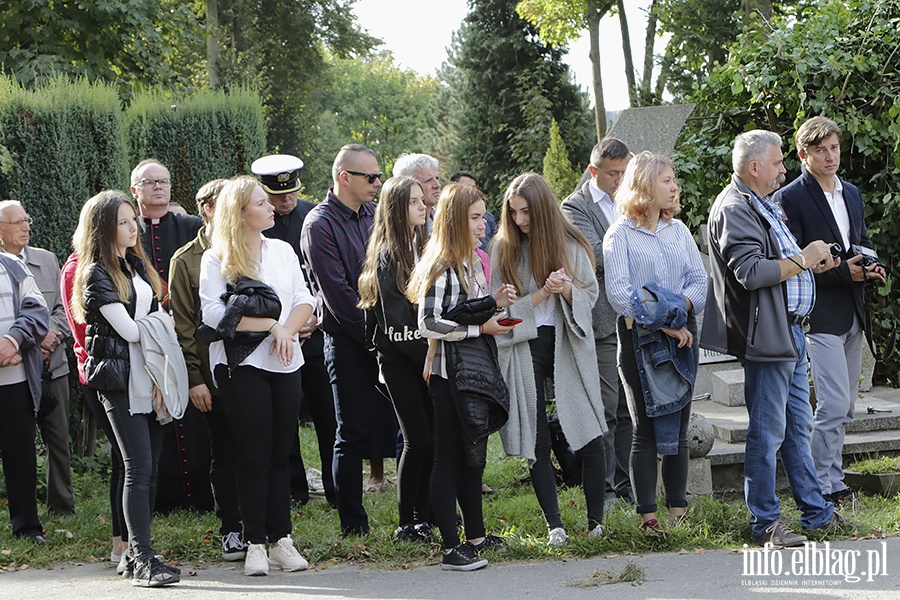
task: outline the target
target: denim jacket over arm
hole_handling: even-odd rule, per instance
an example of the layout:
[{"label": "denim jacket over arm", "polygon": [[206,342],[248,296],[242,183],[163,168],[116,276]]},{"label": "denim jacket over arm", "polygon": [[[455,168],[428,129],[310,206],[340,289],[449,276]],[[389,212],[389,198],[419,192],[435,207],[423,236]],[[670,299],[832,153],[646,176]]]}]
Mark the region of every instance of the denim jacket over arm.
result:
[{"label": "denim jacket over arm", "polygon": [[635,326],[632,330],[634,338],[634,349],[647,416],[652,418],[656,435],[658,453],[664,455],[677,454],[680,423],[680,412],[691,399],[696,370],[692,349],[687,346],[679,348],[675,339],[663,332],[660,328],[679,329],[687,324],[688,313],[684,297],[653,282],[649,282],[632,294],[632,304],[635,315]]}]

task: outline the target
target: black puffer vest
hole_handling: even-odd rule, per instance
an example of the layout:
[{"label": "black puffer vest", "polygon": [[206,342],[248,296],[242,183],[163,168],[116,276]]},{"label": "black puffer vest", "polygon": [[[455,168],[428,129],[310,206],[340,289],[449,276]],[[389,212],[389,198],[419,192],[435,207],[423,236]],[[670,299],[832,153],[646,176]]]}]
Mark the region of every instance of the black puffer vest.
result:
[{"label": "black puffer vest", "polygon": [[[111,326],[100,311],[101,306],[122,301],[117,294],[112,278],[102,265],[95,263],[88,267],[86,288],[84,293],[86,329],[85,344],[88,356],[85,362],[85,375],[89,386],[97,390],[110,392],[127,390],[130,370],[129,345]],[[130,288],[129,300],[125,305],[129,315],[134,319],[136,307],[136,296],[128,264],[150,285],[150,280],[144,263],[138,258],[129,256],[127,260],[120,258],[120,268],[128,279]],[[154,296],[151,306],[151,312],[158,310],[158,300]]]}]

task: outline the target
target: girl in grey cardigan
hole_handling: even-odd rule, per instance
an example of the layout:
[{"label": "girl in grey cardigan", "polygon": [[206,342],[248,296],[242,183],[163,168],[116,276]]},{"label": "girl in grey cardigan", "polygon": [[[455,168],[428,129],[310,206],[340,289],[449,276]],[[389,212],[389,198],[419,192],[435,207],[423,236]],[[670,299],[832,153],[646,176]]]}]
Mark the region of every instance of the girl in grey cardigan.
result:
[{"label": "girl in grey cardigan", "polygon": [[591,248],[581,232],[565,219],[547,182],[538,174],[526,173],[513,180],[504,195],[499,231],[492,248],[493,288],[509,283],[516,287],[519,298],[509,310],[510,316],[523,320],[508,334],[497,337],[500,366],[510,391],[510,418],[501,435],[506,454],[522,456],[529,460],[532,483],[549,529],[548,542],[552,547],[565,544],[567,537],[560,515],[553,468],[550,462],[550,437],[544,392],[546,379],[552,378],[560,423],[570,445],[582,459],[583,477],[590,536],[601,536],[605,479],[605,461],[602,436],[607,430],[601,398],[593,336],[591,311],[599,292]]}]

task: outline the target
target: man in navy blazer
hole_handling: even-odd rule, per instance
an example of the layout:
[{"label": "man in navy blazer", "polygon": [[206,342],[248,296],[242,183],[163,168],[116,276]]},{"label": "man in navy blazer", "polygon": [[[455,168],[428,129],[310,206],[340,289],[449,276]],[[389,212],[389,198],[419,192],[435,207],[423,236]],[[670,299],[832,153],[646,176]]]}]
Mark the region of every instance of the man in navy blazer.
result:
[{"label": "man in navy blazer", "polygon": [[873,247],[866,230],[862,197],[857,187],[839,178],[836,174],[840,165],[840,129],[834,121],[817,115],[802,124],[795,135],[795,145],[803,166],[801,176],[780,191],[775,200],[781,202],[791,230],[801,247],[813,240],[840,244],[841,264],[827,272],[815,274],[816,296],[807,334],[808,350],[817,401],[811,443],[817,478],[825,498],[837,504],[853,495],[843,481],[842,456],[845,427],[854,417],[854,404],[858,393],[865,317],[864,285],[866,280],[884,281],[885,271],[877,265],[861,267],[862,256],[852,250],[853,246]]}]

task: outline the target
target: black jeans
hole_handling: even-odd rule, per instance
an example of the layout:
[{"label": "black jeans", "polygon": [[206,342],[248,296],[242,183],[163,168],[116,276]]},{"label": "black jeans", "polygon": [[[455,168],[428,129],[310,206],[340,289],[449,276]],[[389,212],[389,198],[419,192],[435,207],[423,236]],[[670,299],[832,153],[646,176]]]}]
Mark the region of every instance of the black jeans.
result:
[{"label": "black jeans", "polygon": [[123,510],[130,538],[129,545],[133,555],[145,562],[154,556],[151,539],[151,518],[156,490],[157,468],[162,442],[162,427],[157,421],[155,413],[133,415],[129,413],[130,401],[127,392],[108,392],[98,391],[99,396],[107,414],[122,456],[125,469],[123,500]]},{"label": "black jeans", "polygon": [[[336,426],[334,395],[324,359],[324,334],[317,328],[302,346],[304,364],[301,368],[302,390],[301,415],[305,409],[313,419],[321,462],[322,481],[326,499],[330,505],[335,505],[336,499],[332,468]],[[310,499],[306,475],[306,466],[300,453],[299,435],[292,445],[290,458],[291,472],[291,491],[292,499],[305,504]]]},{"label": "black jeans", "polygon": [[[617,321],[617,331],[619,343],[619,355],[618,362],[634,426],[631,469],[633,490],[635,495],[637,514],[656,513],[657,461],[656,439],[653,422],[647,414],[634,351],[633,332],[626,328],[624,319],[620,316]],[[686,493],[689,461],[689,448],[687,438],[687,429],[690,418],[691,406],[690,401],[681,411],[678,454],[662,456],[662,475],[667,507],[687,507]],[[695,321],[693,327],[688,327],[694,335],[694,345],[698,343]]]},{"label": "black jeans", "polygon": [[212,411],[202,413],[206,423],[210,440],[210,480],[214,499],[216,516],[220,519],[220,536],[233,532],[240,534],[242,530],[239,498],[238,493],[238,462],[237,441],[233,433],[220,397],[212,395]]},{"label": "black jeans", "polygon": [[35,420],[32,396],[27,382],[0,386],[0,449],[7,490],[9,511],[13,534],[18,537],[23,536],[32,537],[44,533],[38,517],[36,494],[37,478],[35,444]]},{"label": "black jeans", "polygon": [[404,525],[428,521],[430,514],[430,482],[434,459],[434,410],[423,375],[423,363],[416,364],[408,355],[396,350],[379,351],[378,358],[384,380],[390,394],[403,436],[403,448],[398,467],[398,490],[399,524]]},{"label": "black jeans", "polygon": [[239,366],[232,371],[230,378],[227,365],[219,364],[214,367],[221,402],[233,433],[238,455],[238,493],[245,540],[254,544],[273,543],[291,533],[289,457],[292,440],[296,436],[301,378],[299,369],[291,373],[275,373],[248,366]]},{"label": "black jeans", "polygon": [[[333,460],[333,470],[337,505],[343,535],[360,534],[369,532],[368,516],[362,504],[362,460],[375,456],[395,456],[397,424],[390,402],[379,388],[377,359],[360,342],[346,335],[327,335],[325,342],[325,359],[333,391],[337,424]],[[380,437],[383,452],[374,452],[373,441]]]},{"label": "black jeans", "polygon": [[434,462],[431,480],[432,509],[437,526],[440,530],[444,549],[451,549],[460,543],[456,525],[456,505],[458,501],[463,520],[466,540],[485,536],[482,508],[481,485],[483,469],[471,466],[466,462],[463,435],[456,407],[451,395],[449,382],[444,378],[432,375],[430,380],[429,391],[433,403],[435,424]]},{"label": "black jeans", "polygon": [[[538,330],[538,337],[529,341],[533,364],[535,381],[537,392],[537,425],[535,455],[536,459],[530,470],[532,483],[549,529],[563,526],[560,514],[554,470],[550,460],[551,441],[546,408],[545,385],[547,380],[553,377],[555,357],[555,328],[551,326],[540,326]],[[582,460],[583,485],[588,517],[588,528],[592,529],[602,523],[606,480],[606,463],[603,436],[599,436],[575,452]],[[557,403],[566,402],[566,398],[556,398]]]},{"label": "black jeans", "polygon": [[96,390],[82,384],[82,390],[87,404],[99,426],[106,436],[110,443],[111,473],[110,471],[109,496],[113,537],[121,537],[124,541],[128,540],[128,531],[125,519],[123,503],[125,472],[124,462],[115,435],[104,406]]}]

